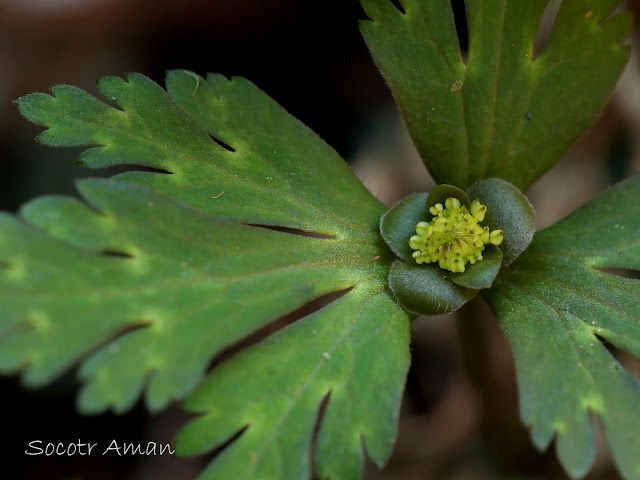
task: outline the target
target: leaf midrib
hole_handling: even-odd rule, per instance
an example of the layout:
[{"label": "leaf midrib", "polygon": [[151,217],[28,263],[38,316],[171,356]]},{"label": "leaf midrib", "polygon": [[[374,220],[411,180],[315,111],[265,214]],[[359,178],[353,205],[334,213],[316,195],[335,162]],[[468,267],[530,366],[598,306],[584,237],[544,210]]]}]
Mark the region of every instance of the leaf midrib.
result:
[{"label": "leaf midrib", "polygon": [[[606,303],[597,297],[593,296],[590,292],[572,287],[568,284],[551,276],[547,277],[530,271],[512,269],[508,273],[515,275],[522,275],[536,278],[544,282],[547,282],[558,285],[578,296],[586,298],[602,306],[615,311],[621,315],[634,320],[638,320],[638,317],[632,316],[627,312],[618,308],[614,305]],[[593,331],[593,327],[583,318],[573,311],[572,314],[581,319],[584,324]],[[520,285],[515,282],[508,282],[519,287]]]},{"label": "leaf midrib", "polygon": [[[270,166],[287,185],[290,191],[295,191],[295,189],[289,182],[289,178],[273,166],[272,162],[254,148],[252,143],[245,136],[240,134],[228,124],[225,117],[220,117],[221,122],[227,129],[230,135],[234,137],[238,141],[242,142],[248,151],[252,152]],[[376,214],[379,206],[382,205],[368,192],[367,192],[374,200],[373,205],[369,202],[365,203],[358,198],[356,204]],[[338,189],[334,194],[335,197],[340,199],[344,204],[353,205],[353,197],[345,196],[343,194],[344,189]],[[323,183],[326,179],[319,175],[319,172],[315,168],[309,168],[309,170],[304,172],[306,174],[310,173],[319,183]],[[328,147],[332,154],[336,156],[338,161],[346,163],[335,150],[321,139],[317,136],[317,140],[327,147]],[[213,97],[222,104],[229,104],[225,97],[216,97],[214,89],[210,87]],[[297,124],[306,130],[308,127],[294,117],[292,117]],[[307,162],[303,158],[302,163],[308,167],[312,167],[313,164]],[[198,123],[199,127],[208,134],[208,130]],[[191,118],[187,110],[184,112]],[[181,109],[181,105],[174,101]],[[233,84],[233,79],[228,83]],[[207,85],[209,85],[208,79],[206,79]],[[216,136],[213,132],[211,135]]]},{"label": "leaf midrib", "polygon": [[[93,294],[91,298],[112,298],[120,296],[128,296],[122,293],[135,294],[151,290],[175,289],[182,287],[188,287],[210,283],[216,283],[220,284],[233,283],[291,271],[296,272],[301,272],[318,267],[343,266],[343,263],[333,262],[323,262],[321,263],[315,263],[305,268],[300,268],[300,266],[292,266],[269,270],[257,273],[233,277],[214,277],[207,275],[205,279],[192,280],[173,283],[149,284],[128,287],[123,290],[109,290],[101,289],[99,295],[95,295],[95,291],[88,290]],[[23,290],[19,291],[5,291],[0,293],[0,298],[4,297],[11,298],[32,298],[37,295],[39,298],[58,297],[71,297],[86,294],[88,291],[79,291],[76,287],[72,290],[60,290],[56,292],[31,290],[27,292]],[[367,259],[360,262],[353,262],[348,266],[352,267],[359,266],[371,267],[372,260]],[[379,275],[373,272],[370,275],[363,274],[360,281],[367,279],[380,279]],[[350,276],[361,270],[353,270],[345,268],[345,275]],[[219,281],[218,278],[223,278],[229,282]],[[359,283],[355,281],[351,283]],[[6,292],[6,296],[2,294]]]},{"label": "leaf midrib", "polygon": [[[551,310],[555,311],[562,325],[567,333],[567,336],[580,361],[579,368],[589,376],[591,388],[600,394],[601,398],[606,398],[602,391],[598,386],[593,374],[590,369],[585,366],[589,364],[587,355],[584,349],[580,348],[573,335],[571,330],[568,326],[564,317],[565,312],[563,312],[550,302],[542,297],[539,296],[530,290],[514,282],[508,283],[527,296],[535,298],[542,303],[548,306]],[[579,315],[572,313],[586,325],[593,335],[593,329]],[[516,301],[512,298],[508,298],[510,303],[522,306],[522,303]],[[596,405],[590,404],[589,407],[595,411],[599,411]],[[554,431],[559,435],[561,433],[557,428],[551,425]],[[509,297],[507,293],[501,292],[505,297]],[[587,414],[586,408],[583,414]],[[594,341],[598,340],[594,336]]]},{"label": "leaf midrib", "polygon": [[[498,86],[500,75],[503,43],[504,25],[506,10],[506,2],[502,1],[502,10],[500,20],[500,31],[498,41],[498,47],[496,63],[496,67],[493,85],[493,91],[491,103],[491,109],[489,125],[488,139],[486,150],[482,158],[482,178],[486,178],[486,174],[488,163],[488,157],[494,141],[495,125],[495,114],[497,107]],[[468,174],[467,179],[467,184],[470,171],[470,169],[467,169]]]},{"label": "leaf midrib", "polygon": [[[266,448],[273,440],[279,430],[279,426],[283,423],[295,405],[300,396],[305,392],[322,367],[328,360],[324,355],[319,357],[319,361],[306,382],[292,398],[287,408],[283,414],[278,420],[271,432],[270,436],[266,440],[256,454],[258,460]],[[331,355],[345,339],[349,337],[359,320],[358,319],[361,315],[367,303],[371,302],[374,297],[384,294],[384,289],[370,293],[361,303],[353,316],[353,320],[346,331],[339,337],[327,353]],[[258,461],[250,468],[253,473],[259,462]],[[356,295],[353,291],[347,295]],[[313,465],[310,465],[310,466],[313,471]]]},{"label": "leaf midrib", "polygon": [[[106,126],[98,122],[81,119],[77,117],[70,117],[54,110],[41,110],[47,113],[65,119],[71,118],[76,122],[96,128],[115,132],[121,134],[137,137],[153,145],[159,146],[168,153],[173,153],[178,156],[212,168],[220,173],[229,180],[240,179],[257,190],[281,196],[283,192],[265,187],[264,184],[258,183],[250,177],[234,177],[234,174],[228,173],[215,163],[206,161],[200,158],[196,157],[191,153],[187,154],[183,151],[177,149],[145,136],[135,130],[130,130],[115,126]],[[319,214],[320,217],[325,217],[333,220],[349,229],[364,231],[368,230],[366,226],[350,223],[341,217],[337,217],[331,213],[321,211],[316,207],[305,199],[301,198],[292,188],[280,171],[276,170],[274,174],[283,180],[289,188],[290,195],[289,198],[295,200]],[[80,146],[90,147],[90,149],[101,148],[110,148],[108,144],[95,143],[93,144],[75,145]],[[172,168],[171,173],[189,179],[190,176],[187,170],[181,172],[177,168],[178,173]],[[193,121],[201,132],[209,139],[209,134],[199,125]],[[258,156],[268,165],[271,170],[274,170],[270,162],[266,161],[264,157]],[[164,192],[162,194],[175,201],[179,200]],[[122,111],[114,109],[122,114],[131,115],[126,111]],[[45,125],[49,130],[58,128]],[[224,152],[227,152],[222,147],[218,147]],[[162,168],[170,166],[168,165],[162,165]],[[129,165],[136,165],[135,161]],[[83,154],[90,151],[86,149]],[[179,188],[175,184],[173,188]],[[208,140],[214,144],[213,140]],[[372,199],[377,202],[372,195]]]}]

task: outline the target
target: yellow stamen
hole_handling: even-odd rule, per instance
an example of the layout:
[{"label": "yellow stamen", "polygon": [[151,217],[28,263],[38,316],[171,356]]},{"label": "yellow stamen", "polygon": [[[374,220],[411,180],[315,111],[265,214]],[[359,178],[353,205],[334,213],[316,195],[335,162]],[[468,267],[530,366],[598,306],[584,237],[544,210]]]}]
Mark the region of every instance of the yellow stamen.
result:
[{"label": "yellow stamen", "polygon": [[447,198],[444,206],[439,203],[433,206],[429,210],[433,217],[430,222],[422,221],[416,225],[416,234],[410,238],[409,245],[414,251],[412,256],[418,264],[427,263],[438,263],[441,268],[454,272],[464,272],[467,263],[473,264],[482,259],[482,252],[487,244],[500,245],[504,237],[502,230],[490,231],[488,227],[479,225],[484,219],[488,208],[477,200],[472,203],[470,211],[455,198]]}]

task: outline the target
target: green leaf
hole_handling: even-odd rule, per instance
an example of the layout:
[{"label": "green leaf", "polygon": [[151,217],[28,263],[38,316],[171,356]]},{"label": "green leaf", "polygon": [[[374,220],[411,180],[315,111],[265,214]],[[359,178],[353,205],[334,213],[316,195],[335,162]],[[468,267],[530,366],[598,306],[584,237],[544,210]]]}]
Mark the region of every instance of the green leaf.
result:
[{"label": "green leaf", "polygon": [[488,243],[482,253],[483,259],[472,265],[468,265],[463,273],[455,273],[451,275],[451,280],[456,284],[464,287],[478,290],[481,289],[490,288],[501,267],[503,256],[502,251],[496,246]]},{"label": "green leaf", "polygon": [[421,221],[425,221],[429,218],[429,214],[426,208],[427,193],[416,193],[408,196],[398,202],[388,211],[382,216],[380,224],[380,229],[382,237],[394,253],[399,257],[409,263],[416,263],[412,255],[413,251],[409,245],[409,238],[415,234],[416,225]]},{"label": "green leaf", "polygon": [[564,0],[546,45],[537,58],[533,59],[533,43],[539,23],[547,2],[542,0],[466,0],[469,40],[468,61],[464,62],[459,48],[450,2],[430,0],[400,0],[404,13],[395,7],[390,0],[360,0],[370,21],[361,21],[361,31],[401,110],[415,144],[425,164],[438,183],[448,183],[464,188],[483,178],[501,177],[523,190],[553,165],[578,137],[592,125],[603,108],[628,58],[628,47],[619,45],[629,36],[632,19],[628,11],[608,16],[620,0]]},{"label": "green leaf", "polygon": [[503,268],[491,289],[483,291],[513,349],[517,369],[523,421],[532,428],[533,441],[538,448],[545,449],[555,435],[558,455],[567,472],[577,479],[589,470],[594,458],[594,441],[589,412],[594,412],[601,423],[615,461],[624,478],[640,479],[639,441],[640,425],[640,383],[623,368],[602,342],[607,342],[640,359],[640,280],[602,272],[600,268],[640,269],[640,243],[637,238],[640,227],[640,175],[617,185],[555,225],[537,234],[529,247],[510,268]]},{"label": "green leaf", "polygon": [[[54,96],[34,93],[17,101],[20,111],[29,119],[48,128],[38,138],[48,146],[92,146],[79,157],[88,166],[97,168],[118,164],[144,165],[169,173],[131,171],[108,180],[83,180],[77,185],[85,202],[67,197],[42,197],[24,206],[19,217],[0,214],[0,369],[5,372],[22,371],[27,385],[42,385],[77,363],[84,385],[78,404],[84,412],[125,411],[143,394],[150,410],[157,410],[193,391],[213,359],[248,336],[325,294],[350,289],[340,300],[225,363],[206,385],[189,405],[198,405],[208,392],[234,385],[230,403],[216,405],[216,413],[235,430],[250,425],[236,451],[249,440],[262,478],[280,478],[276,471],[308,472],[309,450],[281,451],[279,445],[293,438],[308,446],[322,397],[332,392],[318,442],[315,471],[356,471],[363,454],[360,441],[364,436],[369,454],[380,465],[390,453],[408,359],[408,315],[396,305],[386,283],[392,257],[379,235],[379,222],[385,208],[367,192],[336,152],[246,80],[211,76],[207,80],[179,70],[168,75],[170,95],[142,75],[104,79],[98,84],[102,93],[121,108],[112,107],[71,86],[54,87]],[[241,478],[229,473],[245,467],[251,456],[229,463],[225,452],[217,469],[224,478]],[[285,399],[286,393],[304,385],[306,394]],[[259,419],[245,417],[247,405],[251,405]],[[202,438],[230,433],[222,427]],[[266,371],[269,361],[277,367],[276,377]],[[253,378],[250,383],[235,376],[240,371]],[[285,378],[297,379],[285,390],[281,385]],[[277,403],[266,391],[284,395]],[[321,342],[310,333],[312,329],[323,333]],[[347,419],[345,405],[356,407]],[[275,225],[280,232],[259,225]],[[341,445],[337,453],[327,445]],[[333,363],[323,354],[336,355]]]},{"label": "green leaf", "polygon": [[[118,180],[142,185],[215,217],[254,224],[275,225],[334,235],[338,238],[369,237],[369,229],[379,217],[381,205],[374,200],[335,151],[246,79],[210,75],[207,81],[189,72],[175,71],[169,73],[167,82],[171,97],[160,87],[142,75],[131,74],[126,78],[106,77],[97,84],[102,94],[119,106],[121,110],[103,103],[76,87],[60,85],[51,88],[54,95],[34,94],[20,98],[16,102],[22,114],[34,123],[49,127],[37,137],[40,142],[52,146],[96,146],[81,153],[79,161],[93,169],[125,164],[141,165],[167,171],[173,175],[160,175],[154,172],[129,172],[116,176]],[[233,152],[222,147],[213,138],[233,148]],[[331,178],[331,192],[327,191],[327,178]]]},{"label": "green leaf", "polygon": [[324,397],[328,395],[329,399],[316,440],[314,472],[318,478],[360,479],[363,465],[363,442],[375,463],[382,467],[390,453],[396,430],[397,417],[403,382],[398,380],[406,375],[408,364],[409,327],[406,315],[388,296],[384,282],[357,288],[349,294],[217,368],[187,401],[186,409],[204,414],[186,426],[177,438],[177,448],[180,453],[195,454],[212,450],[246,426],[240,438],[221,454],[199,478],[203,480],[220,478],[305,479],[310,477],[309,453],[318,411]]},{"label": "green leaf", "polygon": [[479,291],[453,284],[449,278],[450,273],[433,264],[422,265],[410,264],[400,261],[395,261],[392,266],[389,276],[389,284],[398,303],[406,310],[417,314],[428,315],[446,314],[457,310],[474,297]]},{"label": "green leaf", "polygon": [[532,240],[536,229],[536,216],[532,206],[526,196],[514,186],[503,180],[494,178],[480,181],[468,188],[467,193],[471,199],[479,199],[481,203],[487,206],[487,212],[482,223],[492,230],[500,229],[505,233],[500,248],[504,256],[503,264],[509,265],[525,250]]}]

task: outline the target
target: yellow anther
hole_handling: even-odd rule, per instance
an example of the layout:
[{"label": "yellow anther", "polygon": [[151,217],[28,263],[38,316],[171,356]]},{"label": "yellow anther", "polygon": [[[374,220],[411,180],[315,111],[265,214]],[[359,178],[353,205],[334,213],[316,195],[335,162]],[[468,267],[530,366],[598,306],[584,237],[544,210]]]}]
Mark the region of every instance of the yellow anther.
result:
[{"label": "yellow anther", "polygon": [[433,206],[429,210],[433,216],[431,222],[421,221],[416,226],[416,234],[410,238],[409,245],[414,251],[412,255],[417,264],[428,263],[437,263],[441,268],[454,272],[464,272],[467,263],[473,264],[483,259],[482,252],[487,244],[499,245],[503,239],[503,232],[499,230],[490,231],[488,227],[479,225],[485,218],[487,207],[476,200],[472,203],[470,211],[456,198],[447,198],[444,206],[439,203]]},{"label": "yellow anther", "polygon": [[416,226],[416,231],[419,235],[423,236],[428,233],[428,229],[430,228],[430,224],[426,222],[422,221],[423,222],[419,222]]},{"label": "yellow anther", "polygon": [[486,226],[485,226],[480,234],[480,238],[481,240],[484,244],[489,243],[490,237],[490,232],[488,227]]},{"label": "yellow anther", "polygon": [[444,210],[442,204],[438,203],[437,204],[431,207],[429,211],[433,214],[431,215],[437,215]]},{"label": "yellow anther", "polygon": [[471,208],[471,215],[478,221],[476,222],[481,222],[484,220],[486,212],[486,206],[482,205],[478,200],[476,200],[472,203]]},{"label": "yellow anther", "polygon": [[445,203],[445,207],[449,210],[460,209],[460,205],[461,205],[459,200],[455,198],[448,198]]},{"label": "yellow anther", "polygon": [[500,245],[503,239],[503,231],[501,230],[495,230],[490,233],[490,242],[495,245]]}]

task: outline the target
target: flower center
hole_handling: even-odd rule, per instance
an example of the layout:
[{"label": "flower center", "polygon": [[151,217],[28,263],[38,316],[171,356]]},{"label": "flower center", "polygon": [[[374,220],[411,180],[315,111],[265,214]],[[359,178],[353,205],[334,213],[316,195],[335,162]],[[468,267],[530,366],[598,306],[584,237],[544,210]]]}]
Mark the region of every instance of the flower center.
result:
[{"label": "flower center", "polygon": [[418,264],[437,262],[441,268],[454,272],[464,272],[468,262],[472,264],[483,259],[482,252],[487,244],[499,245],[503,239],[503,234],[502,230],[489,231],[489,227],[483,227],[479,224],[484,220],[487,207],[476,200],[472,203],[470,212],[455,198],[448,198],[445,202],[445,206],[439,203],[431,207],[429,211],[434,216],[430,222],[421,221],[416,226],[416,234],[409,239],[409,245],[414,251],[412,255]]}]

